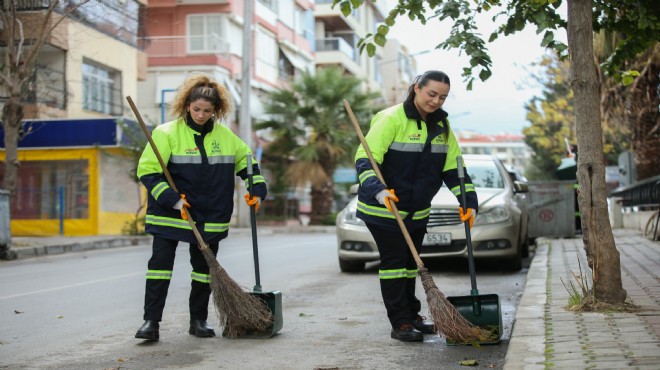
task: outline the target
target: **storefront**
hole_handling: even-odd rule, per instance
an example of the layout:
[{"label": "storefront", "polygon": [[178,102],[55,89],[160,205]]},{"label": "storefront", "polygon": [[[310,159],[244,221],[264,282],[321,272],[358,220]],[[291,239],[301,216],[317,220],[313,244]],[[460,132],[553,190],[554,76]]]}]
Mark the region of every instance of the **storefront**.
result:
[{"label": "storefront", "polygon": [[[132,171],[134,164],[130,156],[126,154],[126,136],[115,118],[99,119],[73,119],[24,121],[24,129],[27,133],[19,143],[18,158],[20,162],[16,191],[11,200],[11,233],[15,236],[79,235],[118,235],[139,214],[144,197],[143,191]],[[0,178],[4,178],[4,149],[0,149]]]}]

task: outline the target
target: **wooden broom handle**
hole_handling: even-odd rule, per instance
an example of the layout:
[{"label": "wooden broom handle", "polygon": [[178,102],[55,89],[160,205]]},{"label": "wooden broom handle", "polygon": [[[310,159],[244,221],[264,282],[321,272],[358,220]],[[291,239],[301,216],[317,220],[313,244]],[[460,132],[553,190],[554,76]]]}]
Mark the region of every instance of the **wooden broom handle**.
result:
[{"label": "wooden broom handle", "polygon": [[[343,102],[350,119],[357,133],[361,143],[378,178],[385,186],[387,186],[380,170],[368,146],[360,128],[356,118],[348,101],[344,98]],[[419,256],[412,240],[394,201],[390,201],[390,206],[400,228],[419,269],[423,268],[424,264]]]},{"label": "wooden broom handle", "polygon": [[[158,149],[153,140],[150,133],[145,124],[140,114],[131,97],[127,96],[126,98],[142,129],[148,141],[158,160],[169,185],[175,192],[179,193],[179,192],[160,154]],[[208,249],[207,245],[204,241],[195,224],[187,207],[183,206],[182,209],[187,215],[187,219],[197,240],[200,249]]]}]

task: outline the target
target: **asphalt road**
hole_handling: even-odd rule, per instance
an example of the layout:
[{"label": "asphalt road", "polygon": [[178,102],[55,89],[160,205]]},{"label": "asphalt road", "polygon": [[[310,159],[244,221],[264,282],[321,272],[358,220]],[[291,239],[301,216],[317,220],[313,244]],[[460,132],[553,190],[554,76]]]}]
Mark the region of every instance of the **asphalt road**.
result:
[{"label": "asphalt road", "polygon": [[[261,285],[264,291],[282,291],[284,326],[278,334],[268,339],[197,338],[188,334],[188,301],[190,270],[187,244],[179,246],[174,274],[161,327],[161,341],[152,343],[134,339],[135,332],[141,324],[146,266],[150,253],[149,245],[41,257],[2,263],[0,267],[0,369],[377,369],[465,369],[458,361],[476,359],[479,368],[502,369],[516,306],[523,288],[527,269],[512,273],[477,264],[477,281],[480,294],[498,294],[501,302],[504,328],[502,344],[477,348],[469,346],[447,346],[443,338],[427,334],[423,343],[403,343],[389,338],[390,329],[380,295],[376,264],[359,274],[343,274],[338,269],[334,234],[275,234],[259,236]],[[250,236],[231,236],[220,244],[219,262],[236,282],[251,290],[255,282]],[[439,264],[429,263],[436,285],[448,296],[462,296],[470,294],[470,282],[465,261],[450,261]],[[426,308],[424,291],[418,280],[418,297]],[[212,306],[210,322],[218,327]]]}]

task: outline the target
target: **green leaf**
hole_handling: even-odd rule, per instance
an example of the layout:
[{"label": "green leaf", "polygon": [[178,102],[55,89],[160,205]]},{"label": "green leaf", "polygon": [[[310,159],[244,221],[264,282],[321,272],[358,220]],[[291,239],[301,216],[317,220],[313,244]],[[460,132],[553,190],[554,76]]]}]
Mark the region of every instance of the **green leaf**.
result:
[{"label": "green leaf", "polygon": [[542,46],[547,46],[551,44],[554,40],[554,33],[551,31],[546,31],[542,40],[541,43]]},{"label": "green leaf", "polygon": [[472,360],[467,360],[459,361],[458,364],[462,366],[478,366],[478,364],[477,360],[471,359]]},{"label": "green leaf", "polygon": [[384,46],[387,40],[385,36],[380,34],[376,34],[374,37],[374,42],[378,45],[382,47]]},{"label": "green leaf", "polygon": [[370,44],[367,45],[367,53],[369,57],[373,57],[375,55],[376,49],[375,45],[370,43]]},{"label": "green leaf", "polygon": [[628,86],[631,85],[640,74],[638,71],[632,70],[628,70],[630,71],[624,71],[621,76],[621,82],[624,86]]},{"label": "green leaf", "polygon": [[352,13],[352,11],[351,4],[348,2],[342,2],[340,6],[340,9],[343,15],[347,17]]},{"label": "green leaf", "polygon": [[385,36],[388,34],[390,28],[386,25],[380,25],[379,27],[378,25],[377,32],[379,34]]},{"label": "green leaf", "polygon": [[487,79],[491,77],[492,73],[489,69],[483,69],[479,74],[479,76],[482,81],[486,81]]}]

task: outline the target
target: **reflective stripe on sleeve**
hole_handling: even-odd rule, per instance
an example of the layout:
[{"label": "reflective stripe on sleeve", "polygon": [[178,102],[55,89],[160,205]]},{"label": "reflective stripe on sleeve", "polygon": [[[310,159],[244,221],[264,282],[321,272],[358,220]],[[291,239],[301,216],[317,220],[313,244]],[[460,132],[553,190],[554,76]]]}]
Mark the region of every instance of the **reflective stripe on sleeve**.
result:
[{"label": "reflective stripe on sleeve", "polygon": [[373,170],[366,170],[359,175],[359,183],[362,184],[363,184],[366,179],[372,177],[376,177],[375,171]]},{"label": "reflective stripe on sleeve", "polygon": [[160,194],[164,191],[169,188],[169,185],[166,183],[168,182],[161,182],[154,186],[151,192],[153,198],[157,200]]}]

